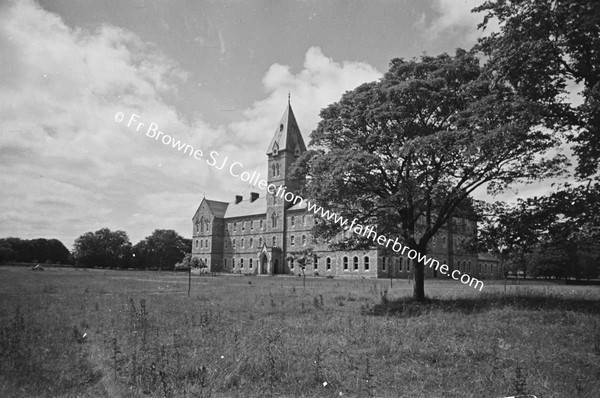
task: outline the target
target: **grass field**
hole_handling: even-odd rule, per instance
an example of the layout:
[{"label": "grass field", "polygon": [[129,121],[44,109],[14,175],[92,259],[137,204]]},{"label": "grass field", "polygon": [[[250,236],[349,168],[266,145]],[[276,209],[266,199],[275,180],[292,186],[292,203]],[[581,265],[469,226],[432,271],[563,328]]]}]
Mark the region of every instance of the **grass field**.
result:
[{"label": "grass field", "polygon": [[193,277],[191,294],[188,298],[187,274],[170,272],[56,269],[36,273],[26,268],[0,267],[0,397],[60,396],[69,397],[231,397],[502,397],[524,392],[540,397],[600,397],[600,288],[536,283],[505,286],[500,282],[487,282],[482,293],[453,281],[425,281],[430,302],[418,305],[407,300],[413,289],[407,280],[381,281],[306,278],[306,288],[298,277],[245,277],[239,276]]}]

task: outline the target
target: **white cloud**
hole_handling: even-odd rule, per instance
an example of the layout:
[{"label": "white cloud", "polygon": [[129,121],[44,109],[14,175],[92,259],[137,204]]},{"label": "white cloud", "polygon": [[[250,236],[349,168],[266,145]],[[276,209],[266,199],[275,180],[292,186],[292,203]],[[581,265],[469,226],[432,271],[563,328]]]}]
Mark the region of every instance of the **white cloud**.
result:
[{"label": "white cloud", "polygon": [[241,120],[228,126],[212,126],[204,120],[186,121],[170,103],[188,75],[173,61],[129,31],[106,25],[94,31],[69,28],[58,16],[43,9],[31,1],[16,1],[0,7],[0,51],[4,60],[0,65],[0,185],[4,189],[0,199],[0,236],[41,237],[56,237],[69,246],[78,235],[104,227],[126,230],[134,243],[158,228],[171,228],[186,236],[191,232],[190,220],[202,194],[217,199],[226,199],[248,188],[224,171],[216,171],[204,162],[195,160],[144,136],[144,127],[138,132],[114,121],[115,112],[139,113],[141,122],[158,124],[160,130],[206,151],[213,149],[233,160],[243,162],[247,169],[266,170],[265,150],[286,104],[288,91],[292,93],[292,103],[306,140],[318,121],[319,110],[359,84],[379,78],[381,74],[368,64],[353,62],[336,63],[317,48],[309,48],[302,69],[294,75],[287,66],[276,64],[270,67],[263,80],[266,96],[244,112]]},{"label": "white cloud", "polygon": [[263,79],[263,84],[267,94],[266,98],[256,102],[252,107],[244,112],[242,121],[233,123],[230,127],[235,136],[235,141],[244,142],[257,152],[248,152],[246,158],[249,165],[253,167],[262,165],[266,158],[256,158],[255,153],[264,154],[286,106],[289,92],[291,96],[291,104],[307,145],[309,141],[309,135],[316,127],[318,123],[320,110],[330,104],[339,100],[343,93],[354,88],[363,83],[379,79],[383,75],[370,65],[362,62],[353,62],[347,61],[339,63],[324,55],[319,47],[311,47],[307,51],[302,69],[295,75],[287,65],[275,64],[271,66]]},{"label": "white cloud", "polygon": [[[433,5],[434,9],[438,14],[428,25],[423,17],[416,24],[426,27],[426,34],[430,40],[434,40],[438,39],[443,35],[448,35],[459,36],[463,38],[461,47],[467,48],[475,44],[476,40],[483,35],[482,31],[476,29],[478,24],[482,22],[484,13],[471,13],[472,9],[484,3],[484,0],[434,0]],[[495,29],[495,25],[492,23],[489,29]]]},{"label": "white cloud", "polygon": [[[101,227],[123,228],[119,225],[134,209],[136,198],[163,188],[193,191],[189,184],[187,189],[182,181],[208,178],[208,171],[196,161],[191,161],[134,131],[122,128],[113,119],[116,112],[140,114],[147,123],[151,121],[182,139],[195,144],[210,143],[210,138],[199,142],[196,137],[210,137],[220,133],[201,121],[190,124],[183,121],[168,100],[185,80],[186,74],[172,61],[130,32],[111,26],[104,26],[93,32],[68,28],[58,16],[44,10],[30,0],[3,6],[0,11],[0,51],[3,55],[3,79],[0,83],[0,150],[2,154],[0,184],[5,192],[0,199],[0,234],[27,237],[59,237],[68,245],[78,234]],[[151,232],[154,226],[144,219],[132,234],[135,240]],[[165,205],[154,201],[155,210],[159,211]]]}]

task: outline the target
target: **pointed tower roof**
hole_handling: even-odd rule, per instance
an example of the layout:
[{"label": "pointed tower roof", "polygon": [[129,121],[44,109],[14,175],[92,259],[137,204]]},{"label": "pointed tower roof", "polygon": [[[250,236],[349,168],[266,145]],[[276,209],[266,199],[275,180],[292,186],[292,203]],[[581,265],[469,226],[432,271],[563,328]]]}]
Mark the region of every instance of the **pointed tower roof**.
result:
[{"label": "pointed tower roof", "polygon": [[306,151],[306,147],[288,98],[288,105],[277,127],[273,137],[270,143],[267,151],[267,155],[271,155],[275,147],[278,151],[286,151],[293,154],[298,150],[301,154]]}]

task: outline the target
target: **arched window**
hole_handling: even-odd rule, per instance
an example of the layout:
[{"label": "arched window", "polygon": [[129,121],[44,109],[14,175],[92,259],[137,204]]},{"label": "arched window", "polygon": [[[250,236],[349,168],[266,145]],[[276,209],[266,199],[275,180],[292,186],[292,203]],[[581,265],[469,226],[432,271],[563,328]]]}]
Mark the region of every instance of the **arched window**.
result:
[{"label": "arched window", "polygon": [[316,255],[313,255],[313,262],[314,270],[317,270],[318,268],[318,259]]},{"label": "arched window", "polygon": [[293,234],[290,238],[290,245],[293,246],[295,245],[295,238]]},{"label": "arched window", "polygon": [[402,271],[403,267],[403,258],[399,258],[399,271]]},{"label": "arched window", "polygon": [[259,237],[259,247],[262,247],[263,244],[262,237]]},{"label": "arched window", "polygon": [[249,260],[249,268],[252,269],[253,267],[253,260],[251,257]]},{"label": "arched window", "polygon": [[249,241],[249,247],[252,248],[253,246],[253,238],[250,238]]},{"label": "arched window", "polygon": [[272,246],[276,246],[277,244],[277,240],[275,236],[273,236],[272,239]]},{"label": "arched window", "polygon": [[331,259],[332,258],[328,257],[326,259],[326,269],[329,270],[331,269]]},{"label": "arched window", "polygon": [[236,247],[236,242],[234,238],[232,241],[232,248],[235,249]]},{"label": "arched window", "polygon": [[244,267],[244,260],[242,257],[240,260],[240,268],[243,269]]},{"label": "arched window", "polygon": [[[272,167],[272,176],[276,176],[276,168],[275,163],[273,163],[271,169]],[[273,151],[274,155],[276,154],[275,151],[275,150]]]},{"label": "arched window", "polygon": [[204,239],[203,241],[201,238],[200,243],[200,248],[203,248]]},{"label": "arched window", "polygon": [[306,244],[306,236],[304,235],[302,235],[302,246],[305,246]]},{"label": "arched window", "polygon": [[291,227],[294,227],[295,225],[295,217],[293,216],[292,215],[290,221]]},{"label": "arched window", "polygon": [[199,244],[198,241],[200,240],[196,239],[195,241],[195,245],[197,249]]},{"label": "arched window", "polygon": [[343,268],[344,270],[348,270],[348,257],[344,256],[343,259]]},{"label": "arched window", "polygon": [[293,270],[294,266],[294,261],[291,257],[289,260],[288,258],[288,266],[290,270]]},{"label": "arched window", "polygon": [[272,228],[276,228],[277,226],[278,217],[276,212],[273,212],[271,218],[272,224]]},{"label": "arched window", "polygon": [[236,232],[237,228],[237,224],[235,221],[233,224],[233,232]]},{"label": "arched window", "polygon": [[241,230],[244,231],[245,229],[245,221],[242,221],[241,224]]},{"label": "arched window", "polygon": [[364,270],[369,270],[369,258],[370,257],[366,256],[364,258]]},{"label": "arched window", "polygon": [[204,231],[204,221],[203,217],[201,217],[199,222],[200,226],[200,232],[203,233]]},{"label": "arched window", "polygon": [[279,176],[280,174],[280,167],[279,163],[276,163],[276,175]]},{"label": "arched window", "polygon": [[359,258],[356,256],[354,256],[353,260],[353,264],[354,270],[358,270],[359,262]]},{"label": "arched window", "polygon": [[233,258],[232,261],[232,269],[236,268],[235,267],[235,258]]},{"label": "arched window", "polygon": [[259,224],[261,231],[263,228],[263,219],[260,219],[260,224],[259,222],[260,226]]},{"label": "arched window", "polygon": [[241,246],[240,244],[241,248],[244,248],[244,238],[242,238],[241,241]]},{"label": "arched window", "polygon": [[305,227],[306,223],[306,217],[304,214],[302,217],[302,225],[304,225]]},{"label": "arched window", "polygon": [[206,243],[205,246],[208,250],[209,246],[209,239],[206,239]]}]

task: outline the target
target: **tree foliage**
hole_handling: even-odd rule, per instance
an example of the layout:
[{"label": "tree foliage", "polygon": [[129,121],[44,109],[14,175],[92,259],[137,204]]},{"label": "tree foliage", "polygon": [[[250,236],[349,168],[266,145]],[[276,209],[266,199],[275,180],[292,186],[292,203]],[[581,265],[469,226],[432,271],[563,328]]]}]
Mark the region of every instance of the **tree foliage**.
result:
[{"label": "tree foliage", "polygon": [[599,271],[592,265],[595,257],[599,261],[597,243],[600,238],[600,187],[591,185],[568,187],[551,195],[520,200],[515,207],[499,203],[480,209],[485,214],[480,232],[480,242],[484,248],[500,254],[502,258],[514,264],[520,269],[530,272],[533,276],[578,277],[596,277]]},{"label": "tree foliage", "polygon": [[165,230],[157,229],[149,236],[144,239],[134,246],[133,250],[136,258],[137,266],[145,268],[173,269],[176,263],[180,261],[191,249],[191,240],[184,238],[173,230]]},{"label": "tree foliage", "polygon": [[70,263],[70,253],[63,243],[56,239],[24,239],[9,237],[10,238],[0,239],[0,261],[29,262],[46,262],[66,264]]},{"label": "tree foliage", "polygon": [[74,257],[78,266],[89,267],[117,267],[122,268],[131,266],[132,256],[132,248],[131,243],[125,231],[112,231],[106,227],[95,232],[89,232],[82,235],[76,239],[74,246]]},{"label": "tree foliage", "polygon": [[[398,237],[407,245],[425,254],[428,241],[455,213],[460,204],[477,188],[486,185],[489,192],[500,192],[513,182],[534,180],[559,174],[562,157],[547,158],[540,155],[557,143],[556,138],[540,127],[538,105],[518,95],[511,87],[486,73],[473,53],[457,50],[456,55],[424,56],[417,60],[393,59],[390,64],[390,69],[380,81],[364,84],[344,94],[341,100],[323,109],[318,127],[311,135],[311,146],[318,148],[306,152],[298,163],[298,172],[308,174],[304,195],[351,220],[357,218],[361,225],[377,225],[379,234]],[[423,265],[415,265],[415,299],[424,300]],[[333,224],[322,224],[315,231],[321,237],[333,237],[340,230]],[[354,236],[348,239],[358,246],[361,242]]]},{"label": "tree foliage", "polygon": [[[485,16],[480,28],[485,29],[494,18],[499,22],[500,30],[480,40],[478,47],[489,59],[487,67],[494,71],[498,79],[508,81],[520,95],[539,104],[544,124],[551,129],[561,129],[569,132],[569,138],[576,144],[575,151],[579,159],[577,170],[579,176],[586,177],[598,172],[598,162],[600,152],[600,2],[593,0],[491,0],[478,7],[473,11],[484,12]],[[567,90],[572,89],[573,83],[582,86],[583,104],[573,105]]]}]

